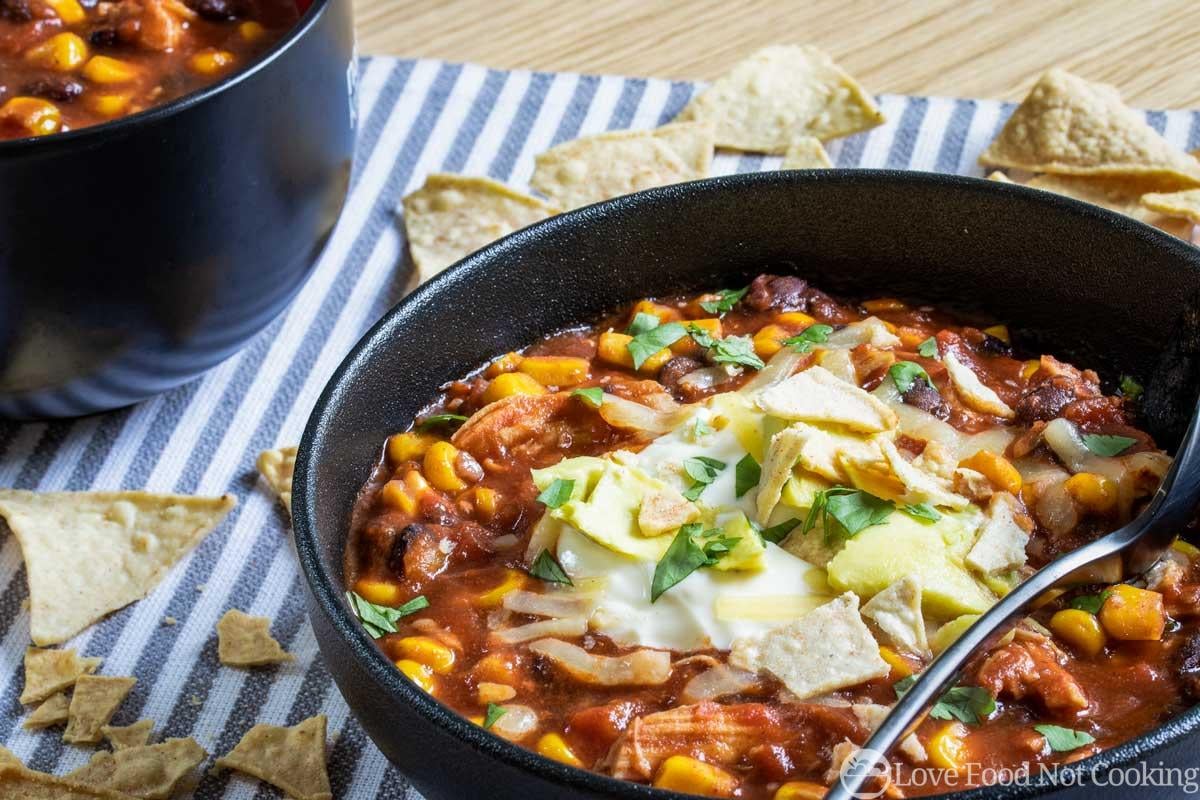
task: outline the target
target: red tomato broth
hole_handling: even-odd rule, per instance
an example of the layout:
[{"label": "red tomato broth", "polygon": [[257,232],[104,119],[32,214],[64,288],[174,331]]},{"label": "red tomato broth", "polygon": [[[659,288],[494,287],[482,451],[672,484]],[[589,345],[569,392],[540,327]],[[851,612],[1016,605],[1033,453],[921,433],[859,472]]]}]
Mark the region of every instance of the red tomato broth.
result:
[{"label": "red tomato broth", "polygon": [[[524,555],[532,527],[543,513],[529,471],[575,455],[596,455],[640,446],[628,433],[608,426],[588,404],[570,394],[575,388],[601,386],[608,392],[638,401],[665,390],[654,376],[607,362],[598,356],[597,339],[606,331],[624,331],[637,311],[628,306],[594,324],[553,334],[526,348],[519,356],[567,356],[589,360],[589,377],[578,385],[550,388],[527,403],[540,412],[514,415],[507,424],[454,440],[482,466],[482,478],[461,492],[426,491],[409,512],[386,506],[384,488],[424,469],[420,455],[398,463],[385,455],[362,491],[353,516],[345,566],[350,589],[367,579],[400,585],[406,599],[423,594],[429,606],[397,622],[398,631],[377,641],[395,659],[401,639],[439,629],[456,643],[454,669],[434,676],[433,695],[449,707],[479,722],[487,709],[477,696],[480,683],[503,678],[515,689],[514,701],[536,710],[538,728],[519,742],[534,749],[544,734],[558,734],[584,767],[606,771],[612,745],[640,716],[678,708],[684,685],[704,668],[697,661],[675,668],[664,685],[644,687],[602,687],[579,682],[519,645],[488,643],[498,609],[480,606],[479,596],[518,577],[521,588],[535,592],[547,585],[527,575]],[[1179,666],[1181,648],[1195,635],[1200,569],[1193,560],[1163,591],[1176,621],[1160,642],[1111,641],[1098,656],[1086,656],[1053,639],[1061,666],[1036,682],[1015,676],[1026,697],[997,697],[997,711],[979,726],[967,726],[963,747],[971,768],[956,772],[917,767],[898,757],[892,759],[898,796],[924,795],[984,783],[991,769],[1033,769],[1077,759],[1150,730],[1190,706],[1194,684]],[[944,399],[947,422],[968,434],[1003,424],[1027,430],[1044,421],[1045,409],[1027,398],[1060,369],[1043,358],[1037,370],[1013,355],[1006,343],[941,310],[891,301],[885,306],[837,301],[808,287],[789,303],[758,308],[742,301],[721,318],[722,335],[753,335],[795,308],[834,328],[875,315],[894,327],[904,344],[895,357],[923,365]],[[756,690],[721,698],[722,712],[753,718],[759,729],[754,744],[720,767],[736,778],[736,789],[721,796],[770,799],[787,780],[826,784],[834,745],[844,737],[861,744],[869,732],[846,706],[781,702],[779,682],[766,675]],[[931,337],[972,366],[983,381],[1020,414],[1014,423],[980,413],[960,403],[940,362],[917,354],[917,345]],[[1060,405],[1055,415],[1074,416],[1082,431],[1102,433],[1131,430],[1135,407],[1122,397],[1100,395],[1096,375],[1062,365],[1087,397]],[[488,406],[483,397],[493,380],[517,362],[509,355],[451,385],[419,418],[442,412],[470,416]],[[1055,536],[1036,522],[1028,550],[1032,568],[1114,527],[1117,521],[1085,513],[1070,534]],[[901,674],[894,668],[889,676],[833,693],[835,702],[891,703]],[[1032,726],[1043,722],[1090,732],[1096,742],[1072,752],[1053,753]],[[1081,686],[1089,704],[1083,715],[1048,708],[1043,696],[1068,679]],[[621,647],[602,634],[590,632],[570,640],[596,655],[622,655],[641,648]],[[682,320],[711,318],[692,296],[654,300]],[[413,555],[431,525],[454,550],[428,560]],[[927,746],[949,722],[927,718],[917,736]],[[976,685],[994,652],[977,655],[964,683]],[[481,488],[496,492],[496,512],[484,514],[472,493]],[[1070,596],[1054,601],[1032,616],[1043,626]],[[675,384],[676,396],[690,403],[717,392],[682,390]],[[733,391],[753,376],[748,371],[718,388]],[[697,744],[679,743],[679,754],[704,757]],[[435,428],[420,435],[445,440],[451,428]],[[1037,444],[1032,457],[1054,459],[1044,444]],[[709,649],[701,653],[723,663],[728,653]],[[866,375],[866,389],[882,380],[881,374]],[[1153,446],[1141,432],[1134,450]],[[696,653],[674,653],[674,661]],[[536,620],[522,616],[513,625]]]}]

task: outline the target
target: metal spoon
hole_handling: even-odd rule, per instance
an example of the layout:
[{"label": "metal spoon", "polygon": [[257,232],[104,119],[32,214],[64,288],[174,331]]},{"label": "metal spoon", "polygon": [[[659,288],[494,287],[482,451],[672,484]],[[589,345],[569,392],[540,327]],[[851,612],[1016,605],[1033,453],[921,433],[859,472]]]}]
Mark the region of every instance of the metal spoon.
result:
[{"label": "metal spoon", "polygon": [[1179,532],[1195,519],[1200,506],[1200,405],[1196,405],[1195,387],[1200,377],[1200,306],[1187,310],[1147,394],[1145,412],[1157,434],[1177,435],[1183,401],[1191,406],[1191,416],[1174,461],[1151,501],[1137,518],[1122,528],[1050,562],[1018,586],[974,623],[919,676],[860,750],[851,758],[838,781],[825,796],[825,800],[845,800],[878,796],[877,792],[861,792],[866,780],[888,775],[886,757],[894,745],[914,729],[926,708],[959,678],[964,663],[984,644],[995,644],[1026,614],[1027,608],[1049,590],[1099,582],[1113,583],[1143,575],[1167,552]]}]

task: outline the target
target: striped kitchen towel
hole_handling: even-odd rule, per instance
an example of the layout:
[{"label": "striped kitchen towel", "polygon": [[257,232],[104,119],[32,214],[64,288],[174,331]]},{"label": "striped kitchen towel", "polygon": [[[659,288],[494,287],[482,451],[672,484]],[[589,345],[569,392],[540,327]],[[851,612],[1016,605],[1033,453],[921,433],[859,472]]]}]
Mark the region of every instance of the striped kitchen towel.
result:
[{"label": "striped kitchen towel", "polygon": [[[326,713],[335,736],[330,755],[331,778],[337,798],[416,798],[403,776],[387,763],[349,714],[321,661],[303,609],[301,581],[284,513],[255,477],[254,461],[261,449],[297,442],[317,395],[350,346],[405,292],[403,233],[396,214],[401,198],[434,170],[486,175],[524,189],[534,168],[534,155],[559,142],[600,130],[656,126],[672,119],[698,88],[688,82],[499,70],[433,61],[374,58],[363,61],[359,88],[360,130],[354,175],[344,216],[309,281],[290,308],[239,354],[196,381],[135,407],[87,419],[41,424],[0,424],[0,485],[35,490],[132,489],[239,496],[240,505],[148,598],[97,624],[73,643],[83,654],[105,657],[105,673],[136,675],[138,682],[115,722],[154,719],[160,736],[194,736],[213,754],[226,753],[255,722],[292,724],[317,712]],[[831,144],[829,154],[839,167],[883,167],[981,175],[976,159],[1013,107],[996,101],[884,95],[880,99],[888,124]],[[0,537],[0,741],[33,768],[61,773],[84,764],[91,751],[64,745],[57,731],[31,733],[21,728],[22,655],[29,637],[24,568],[14,536]],[[218,668],[214,634],[216,620],[231,606],[272,618],[274,635],[298,658],[293,664],[252,672]],[[1192,149],[1200,146],[1200,112],[1150,112],[1147,119],[1175,145]],[[255,783],[224,773],[205,773],[193,795],[203,800],[275,796]],[[719,173],[772,169],[779,158],[720,155],[713,168]]]}]

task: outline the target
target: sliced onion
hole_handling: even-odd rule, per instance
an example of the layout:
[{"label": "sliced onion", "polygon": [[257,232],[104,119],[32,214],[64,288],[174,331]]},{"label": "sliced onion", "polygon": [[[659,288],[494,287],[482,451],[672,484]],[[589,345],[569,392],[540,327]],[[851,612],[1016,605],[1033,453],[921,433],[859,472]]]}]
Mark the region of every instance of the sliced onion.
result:
[{"label": "sliced onion", "polygon": [[525,561],[530,566],[543,550],[554,551],[564,523],[552,517],[548,513],[544,513],[540,520],[536,523],[531,533],[530,539],[525,552]]},{"label": "sliced onion", "polygon": [[884,322],[878,318],[872,316],[860,321],[849,324],[837,331],[830,334],[825,345],[829,349],[851,349],[862,344],[869,344],[882,349],[890,349],[901,345],[901,340],[894,334],[890,332]]},{"label": "sliced onion", "polygon": [[574,637],[583,635],[587,629],[587,618],[583,616],[542,620],[524,625],[496,632],[491,635],[499,642],[506,644],[514,644],[550,636]]},{"label": "sliced onion", "polygon": [[714,388],[730,380],[731,374],[723,367],[714,366],[698,369],[686,374],[679,380],[679,384],[695,391],[706,391]]},{"label": "sliced onion", "polygon": [[502,551],[511,549],[515,547],[519,544],[519,540],[517,536],[513,534],[503,534],[493,538],[490,542],[490,547],[495,551]]},{"label": "sliced onion", "polygon": [[709,700],[714,700],[727,695],[742,693],[758,685],[759,681],[755,674],[719,663],[691,679],[683,688],[680,698],[682,703],[691,704]]},{"label": "sliced onion", "polygon": [[497,718],[490,728],[491,731],[505,738],[516,741],[523,738],[535,730],[538,724],[538,715],[534,710],[524,705],[512,704],[506,704],[498,707],[505,712]]},{"label": "sliced onion", "polygon": [[1065,481],[1051,483],[1040,488],[1034,510],[1039,522],[1052,534],[1058,536],[1064,535],[1074,529],[1080,518],[1074,502],[1065,486]]},{"label": "sliced onion", "polygon": [[1065,418],[1056,418],[1048,423],[1043,432],[1043,439],[1071,473],[1088,472],[1099,474],[1120,481],[1126,469],[1120,460],[1098,456],[1088,449],[1075,425]]},{"label": "sliced onion", "polygon": [[556,618],[573,617],[589,614],[595,602],[595,596],[569,591],[539,593],[522,590],[516,590],[505,594],[502,603],[507,610],[524,615]]},{"label": "sliced onion", "polygon": [[790,347],[783,347],[768,361],[765,367],[757,372],[752,379],[741,388],[740,392],[747,396],[752,396],[767,388],[785,380],[795,372],[796,368],[805,358],[806,354],[796,352]]},{"label": "sliced onion", "polygon": [[920,409],[904,403],[892,380],[888,377],[873,393],[898,414],[900,431],[914,439],[937,442],[944,447],[960,462],[982,450],[989,450],[998,454],[1004,453],[1015,436],[1008,429],[999,427],[972,434],[965,434],[947,423]]},{"label": "sliced onion", "polygon": [[604,420],[614,427],[659,435],[669,432],[679,425],[692,413],[690,407],[680,406],[666,410],[653,408],[610,394],[606,394],[598,412]]},{"label": "sliced onion", "polygon": [[581,682],[605,686],[637,685],[642,686],[660,685],[666,682],[671,672],[671,657],[669,652],[657,650],[643,649],[625,655],[610,657],[591,654],[579,646],[555,639],[545,639],[529,644],[529,650],[555,663],[572,677]]}]

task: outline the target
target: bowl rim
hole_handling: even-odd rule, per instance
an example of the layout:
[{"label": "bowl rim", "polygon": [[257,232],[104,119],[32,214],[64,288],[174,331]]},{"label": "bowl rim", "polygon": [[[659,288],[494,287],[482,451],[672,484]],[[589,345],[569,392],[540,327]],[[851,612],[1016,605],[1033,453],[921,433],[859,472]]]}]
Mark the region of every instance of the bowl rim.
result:
[{"label": "bowl rim", "polygon": [[[1200,250],[1141,221],[1068,197],[1020,185],[952,174],[888,169],[830,169],[756,172],[728,175],[646,190],[559,214],[509,235],[466,257],[413,291],[385,313],[350,350],[330,378],[313,407],[297,451],[293,491],[292,528],[297,554],[315,604],[374,684],[372,689],[388,693],[393,701],[409,704],[422,718],[506,766],[559,786],[625,799],[684,800],[690,796],[567,766],[484,730],[422,691],[396,669],[344,606],[344,590],[322,566],[315,520],[316,474],[311,463],[336,405],[349,389],[347,378],[373,361],[403,314],[433,301],[446,284],[504,261],[506,255],[530,240],[552,237],[558,229],[583,224],[600,216],[630,210],[652,212],[657,204],[698,192],[752,191],[756,186],[786,182],[802,186],[830,181],[857,183],[865,187],[882,182],[985,194],[1048,206],[1080,218],[1099,221],[1173,252],[1173,256],[1200,269]],[[1060,765],[1056,774],[1069,776],[1066,781],[1052,781],[1045,773],[1020,784],[995,784],[938,795],[956,800],[1018,800],[1073,786],[1091,786],[1090,776],[1130,765],[1200,729],[1200,703],[1139,736],[1069,765]]]},{"label": "bowl rim", "polygon": [[312,0],[310,5],[287,33],[249,64],[213,83],[203,85],[188,93],[165,103],[152,106],[135,113],[59,133],[0,140],[0,157],[10,156],[26,150],[31,154],[40,155],[54,147],[87,146],[90,140],[107,136],[117,136],[139,126],[151,124],[183,112],[248,79],[278,59],[312,28],[318,19],[335,0]]}]

